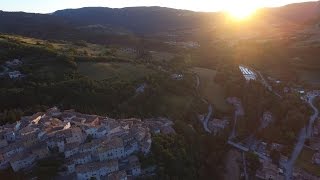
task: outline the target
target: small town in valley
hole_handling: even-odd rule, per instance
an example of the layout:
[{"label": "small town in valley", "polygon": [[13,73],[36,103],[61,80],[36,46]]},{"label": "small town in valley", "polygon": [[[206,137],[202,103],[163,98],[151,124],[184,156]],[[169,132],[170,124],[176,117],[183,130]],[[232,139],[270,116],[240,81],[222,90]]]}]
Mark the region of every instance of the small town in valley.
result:
[{"label": "small town in valley", "polygon": [[156,134],[160,133],[167,134],[176,133],[172,127],[173,122],[166,118],[138,119],[134,118],[130,119],[115,119],[94,115],[82,114],[72,110],[60,111],[58,108],[54,107],[44,112],[39,112],[27,117],[22,117],[21,120],[13,124],[8,124],[0,127],[0,134],[2,139],[0,141],[0,168],[5,169],[9,167],[15,172],[32,168],[38,160],[45,159],[55,153],[61,154],[64,158],[64,162],[60,176],[65,178],[69,177],[72,179],[89,179],[93,177],[97,179],[123,179],[132,178],[151,172],[145,172],[141,167],[137,154],[147,155],[150,151],[152,140],[152,134]]}]

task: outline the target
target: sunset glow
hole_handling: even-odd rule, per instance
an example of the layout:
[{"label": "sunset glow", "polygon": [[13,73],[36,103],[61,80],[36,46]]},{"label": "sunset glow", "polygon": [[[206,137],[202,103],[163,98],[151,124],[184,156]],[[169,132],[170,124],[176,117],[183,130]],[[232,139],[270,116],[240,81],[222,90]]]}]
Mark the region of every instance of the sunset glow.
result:
[{"label": "sunset glow", "polygon": [[256,7],[245,6],[243,7],[230,7],[226,8],[225,12],[231,16],[233,18],[237,20],[243,20],[249,17],[256,12],[258,8]]},{"label": "sunset glow", "polygon": [[46,1],[32,0],[28,0],[28,3],[21,3],[21,0],[0,0],[1,6],[0,10],[9,11],[20,11],[33,12],[50,13],[56,10],[69,8],[94,7],[100,6],[105,7],[120,8],[124,7],[141,6],[158,6],[197,11],[213,12],[222,11],[226,11],[231,15],[236,18],[241,19],[248,17],[258,8],[265,7],[271,7],[280,6],[292,3],[302,2],[308,0],[220,0],[176,0],[110,0],[67,0],[69,1],[62,0]]},{"label": "sunset glow", "polygon": [[232,3],[229,2],[231,1],[220,2],[225,4],[220,5],[222,6],[222,11],[226,12],[229,15],[234,19],[237,20],[243,20],[249,17],[255,13],[259,8],[263,7],[263,5],[261,1],[255,0],[246,0],[242,1],[236,1]]}]

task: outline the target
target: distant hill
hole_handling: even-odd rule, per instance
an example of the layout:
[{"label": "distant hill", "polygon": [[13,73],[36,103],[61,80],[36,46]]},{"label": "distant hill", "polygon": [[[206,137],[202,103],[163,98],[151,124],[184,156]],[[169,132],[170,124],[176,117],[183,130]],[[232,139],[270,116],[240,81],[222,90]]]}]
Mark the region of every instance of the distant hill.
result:
[{"label": "distant hill", "polygon": [[0,32],[5,33],[10,33],[41,37],[45,38],[47,36],[69,32],[73,32],[73,27],[65,20],[63,18],[45,14],[38,14],[19,12],[6,12],[0,11]]},{"label": "distant hill", "polygon": [[304,3],[299,3],[291,4],[277,8],[264,8],[260,14],[265,18],[266,16],[271,22],[276,23],[283,22],[299,24],[306,23],[320,17],[320,2],[306,2]]},{"label": "distant hill", "polygon": [[73,25],[80,26],[97,25],[95,24],[104,25],[109,25],[126,29],[138,34],[153,33],[183,29],[194,28],[198,28],[205,23],[210,22],[208,18],[213,17],[216,13],[205,13],[174,9],[159,7],[134,7],[118,9],[105,8],[101,7],[85,7],[87,8],[75,9],[69,9],[57,11],[53,13],[54,16],[61,17],[65,18],[71,21]]},{"label": "distant hill", "polygon": [[[50,14],[38,14],[19,12],[6,12],[0,11],[0,32],[5,33],[10,33],[42,38],[54,38],[71,40],[74,39],[85,39],[103,41],[111,34],[124,35],[138,34],[136,35],[146,35],[173,32],[192,32],[196,30],[209,31],[215,27],[222,25],[225,19],[222,13],[211,13],[197,12],[160,7],[135,7],[116,9],[100,7],[84,7],[86,8],[60,10]],[[312,22],[319,22],[315,19],[320,17],[320,9],[319,2],[309,2],[307,3],[298,3],[276,8],[266,8],[262,10],[257,14],[256,19],[263,27],[269,27],[270,24],[284,25],[285,27],[290,28],[290,24],[299,25]]]}]

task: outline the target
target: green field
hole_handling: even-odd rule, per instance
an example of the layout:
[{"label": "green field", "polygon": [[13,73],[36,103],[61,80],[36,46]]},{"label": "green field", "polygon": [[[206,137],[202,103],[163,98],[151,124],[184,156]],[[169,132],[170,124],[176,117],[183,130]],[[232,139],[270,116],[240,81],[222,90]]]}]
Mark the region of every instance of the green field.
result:
[{"label": "green field", "polygon": [[133,81],[138,80],[145,77],[154,72],[154,71],[141,64],[121,63],[106,63],[84,62],[78,62],[78,71],[83,75],[87,76],[92,79],[97,80],[102,80],[111,78],[115,78],[124,79],[128,81]]},{"label": "green field", "polygon": [[196,73],[199,76],[200,80],[200,87],[199,87],[201,95],[211,103],[215,106],[214,107],[221,111],[227,112],[230,108],[230,106],[226,103],[224,89],[221,85],[217,84],[214,80],[217,71],[209,69],[203,68],[193,68],[192,71]]},{"label": "green field", "polygon": [[57,51],[62,54],[66,54],[70,55],[79,56],[102,57],[109,56],[113,53],[114,49],[106,46],[88,43],[84,41],[83,41],[76,43],[69,42],[63,41],[50,41],[19,36],[5,35],[0,35],[0,40],[4,40],[8,39],[13,40],[22,44],[37,47],[45,47],[53,49]]},{"label": "green field", "polygon": [[319,176],[320,176],[320,166],[312,163],[312,158],[315,152],[316,151],[314,151],[310,149],[304,148],[297,160],[296,162],[296,166],[297,166],[314,175]]}]

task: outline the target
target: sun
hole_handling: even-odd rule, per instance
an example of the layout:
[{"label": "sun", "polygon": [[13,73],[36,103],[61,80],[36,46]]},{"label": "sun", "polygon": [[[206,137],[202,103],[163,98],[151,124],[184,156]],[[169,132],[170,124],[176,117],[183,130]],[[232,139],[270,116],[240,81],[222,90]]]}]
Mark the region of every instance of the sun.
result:
[{"label": "sun", "polygon": [[243,20],[248,18],[249,17],[253,14],[254,14],[255,10],[247,9],[239,9],[235,10],[228,10],[227,12],[231,17],[239,20]]},{"label": "sun", "polygon": [[242,20],[246,19],[250,17],[257,11],[258,7],[253,4],[244,4],[246,5],[241,5],[235,6],[237,5],[231,6],[229,6],[225,8],[225,12],[234,19],[237,20]]}]

